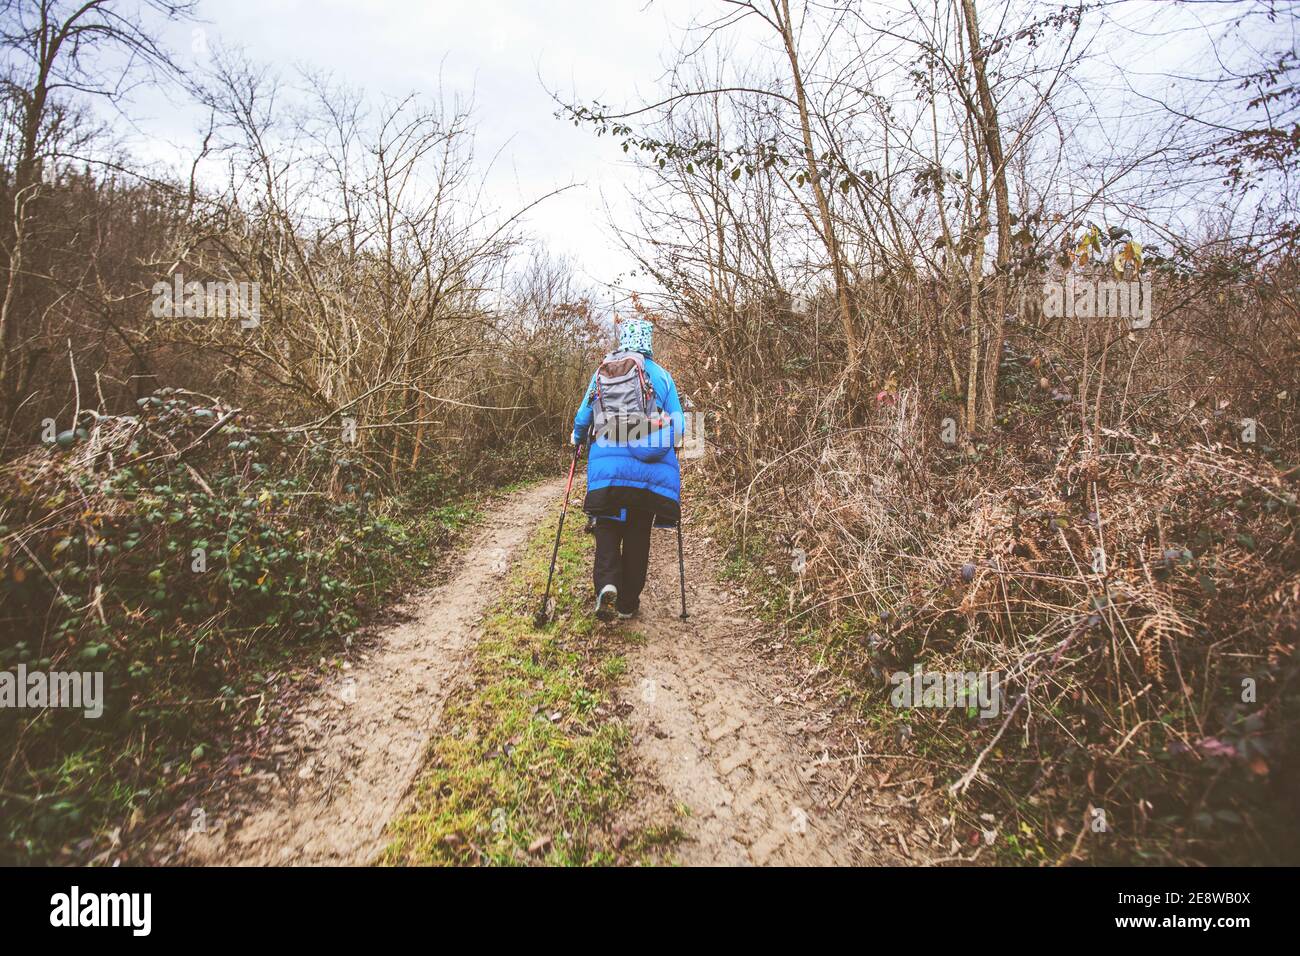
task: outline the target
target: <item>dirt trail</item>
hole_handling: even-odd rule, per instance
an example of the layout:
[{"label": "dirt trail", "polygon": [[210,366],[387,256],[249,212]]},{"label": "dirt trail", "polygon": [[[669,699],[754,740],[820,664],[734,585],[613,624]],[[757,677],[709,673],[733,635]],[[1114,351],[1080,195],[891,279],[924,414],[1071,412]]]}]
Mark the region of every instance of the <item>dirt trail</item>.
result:
[{"label": "dirt trail", "polygon": [[[630,655],[622,705],[634,740],[633,764],[643,796],[623,822],[671,820],[685,836],[666,855],[688,865],[921,863],[920,847],[942,843],[918,805],[925,794],[912,787],[911,797],[845,741],[855,736],[838,708],[835,689],[796,652],[773,641],[736,594],[717,582],[708,541],[695,541],[688,527],[687,566],[689,620],[681,622],[674,534],[655,531],[650,576],[638,621],[607,626],[637,629],[647,641]],[[179,832],[180,847],[169,861],[193,864],[365,864],[383,850],[385,825],[401,811],[447,697],[475,645],[478,620],[495,598],[515,555],[561,496],[562,482],[550,481],[518,493],[496,505],[447,582],[400,607],[408,616],[359,650],[333,685],[306,697],[287,718],[288,732],[272,750],[273,766],[224,791],[206,811],[205,828]]]},{"label": "dirt trail", "polygon": [[203,832],[185,831],[179,861],[192,864],[303,865],[367,864],[383,847],[383,827],[398,811],[418,770],[448,692],[474,644],[476,621],[494,599],[515,551],[526,542],[538,522],[562,495],[562,482],[550,481],[520,492],[492,508],[485,523],[445,584],[415,597],[403,610],[410,618],[386,630],[354,660],[333,686],[305,702],[292,716],[290,736],[276,747],[277,770],[260,774],[228,797],[227,806],[207,809]]},{"label": "dirt trail", "polygon": [[933,835],[921,829],[915,799],[873,785],[882,779],[859,756],[844,757],[843,722],[833,717],[835,694],[819,694],[814,677],[795,653],[772,642],[737,595],[718,584],[710,569],[717,566],[705,542],[688,543],[686,567],[689,620],[680,620],[676,543],[672,534],[655,531],[650,575],[638,625],[648,644],[629,658],[630,685],[623,696],[640,762],[657,778],[658,800],[673,813],[685,838],[670,855],[686,865],[858,865],[920,862],[919,842],[931,843]]}]

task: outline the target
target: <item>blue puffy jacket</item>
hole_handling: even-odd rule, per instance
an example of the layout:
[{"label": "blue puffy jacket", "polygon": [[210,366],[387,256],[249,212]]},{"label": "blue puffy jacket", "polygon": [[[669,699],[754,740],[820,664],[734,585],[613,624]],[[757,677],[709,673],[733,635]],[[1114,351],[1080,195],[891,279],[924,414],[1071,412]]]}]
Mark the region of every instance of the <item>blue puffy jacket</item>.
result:
[{"label": "blue puffy jacket", "polygon": [[[675,448],[684,431],[683,411],[672,375],[648,357],[644,367],[654,390],[656,407],[667,415],[664,427],[655,433],[619,445],[601,438],[592,443],[589,453],[584,512],[598,516],[621,517],[624,509],[631,507],[651,511],[664,523],[675,523],[680,517],[680,468]],[[586,441],[592,428],[594,416],[593,402],[596,378],[594,374],[575,417],[573,436],[578,443]]]}]

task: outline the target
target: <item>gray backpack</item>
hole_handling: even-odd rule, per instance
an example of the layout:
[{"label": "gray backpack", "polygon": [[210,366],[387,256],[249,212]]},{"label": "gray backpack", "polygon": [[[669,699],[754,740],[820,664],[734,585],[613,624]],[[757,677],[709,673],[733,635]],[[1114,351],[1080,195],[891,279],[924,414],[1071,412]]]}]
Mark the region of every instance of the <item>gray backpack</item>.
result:
[{"label": "gray backpack", "polygon": [[647,429],[656,411],[654,389],[645,369],[645,358],[640,352],[616,351],[607,354],[596,372],[593,401],[594,421],[597,434],[617,443],[627,442],[629,433],[637,434]]}]

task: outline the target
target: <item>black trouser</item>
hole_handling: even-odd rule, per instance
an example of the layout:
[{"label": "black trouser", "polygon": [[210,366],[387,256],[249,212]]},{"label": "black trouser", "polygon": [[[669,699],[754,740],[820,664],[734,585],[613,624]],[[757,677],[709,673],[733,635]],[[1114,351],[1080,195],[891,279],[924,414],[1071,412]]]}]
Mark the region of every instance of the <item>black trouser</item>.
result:
[{"label": "black trouser", "polygon": [[594,533],[596,548],[593,571],[594,582],[597,595],[606,585],[613,584],[618,590],[617,609],[625,613],[635,612],[639,606],[639,599],[645,584],[648,566],[651,535],[654,517],[650,511],[627,507],[625,521],[602,518],[595,520]]}]

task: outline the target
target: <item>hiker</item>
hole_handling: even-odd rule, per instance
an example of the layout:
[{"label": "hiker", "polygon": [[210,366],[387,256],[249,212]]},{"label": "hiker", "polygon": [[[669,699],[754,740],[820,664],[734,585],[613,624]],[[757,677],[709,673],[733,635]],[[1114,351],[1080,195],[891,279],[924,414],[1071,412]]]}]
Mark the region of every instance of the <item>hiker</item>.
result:
[{"label": "hiker", "polygon": [[647,572],[652,526],[675,527],[680,521],[680,470],[675,448],[684,428],[683,411],[672,375],[651,359],[653,326],[649,321],[639,319],[620,322],[619,349],[604,357],[575,416],[571,442],[577,447],[590,439],[585,509],[596,544],[593,574],[598,619],[631,618],[638,610]]}]

